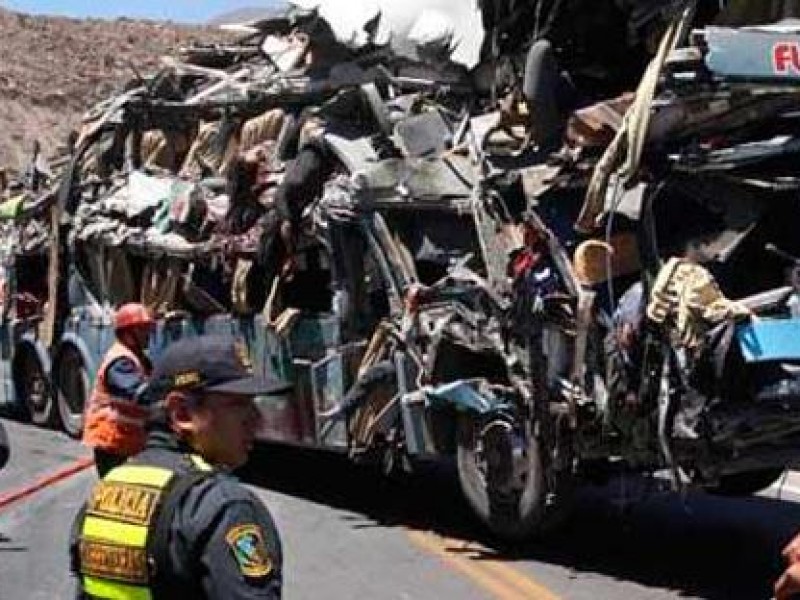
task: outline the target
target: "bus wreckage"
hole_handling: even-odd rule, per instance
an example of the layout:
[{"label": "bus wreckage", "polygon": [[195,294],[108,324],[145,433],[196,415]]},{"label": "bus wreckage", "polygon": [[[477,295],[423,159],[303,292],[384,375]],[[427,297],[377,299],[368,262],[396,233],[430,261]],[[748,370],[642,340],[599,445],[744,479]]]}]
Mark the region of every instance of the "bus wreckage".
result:
[{"label": "bus wreckage", "polygon": [[[4,245],[10,289],[3,316],[14,350],[8,363],[18,395],[38,422],[60,421],[75,436],[81,431],[81,413],[99,358],[111,341],[111,309],[125,301],[142,300],[160,317],[153,353],[178,337],[229,331],[246,341],[256,366],[293,383],[287,395],[258,399],[264,418],[263,440],[339,451],[390,470],[429,460],[454,460],[465,497],[477,516],[495,533],[508,539],[526,538],[556,523],[577,482],[601,480],[617,470],[646,474],[666,471],[672,488],[698,487],[721,493],[748,494],[770,485],[797,456],[800,433],[800,339],[797,217],[798,77],[793,71],[744,75],[726,45],[731,36],[795,36],[797,32],[707,27],[685,39],[692,7],[679,6],[636,92],[574,111],[564,125],[565,145],[555,154],[532,145],[519,90],[512,90],[499,109],[477,96],[462,64],[401,56],[376,43],[345,47],[314,10],[255,24],[247,37],[229,46],[188,47],[157,76],[92,110],[60,175],[42,174],[38,187],[10,197],[3,206],[13,222]],[[50,233],[24,244],[31,221]]]}]

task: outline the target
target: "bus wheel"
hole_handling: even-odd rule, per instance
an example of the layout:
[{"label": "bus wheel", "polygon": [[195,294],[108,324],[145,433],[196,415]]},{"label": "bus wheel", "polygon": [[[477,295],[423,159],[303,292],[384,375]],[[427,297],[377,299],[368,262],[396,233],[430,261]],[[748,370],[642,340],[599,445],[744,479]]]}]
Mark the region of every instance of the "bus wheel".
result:
[{"label": "bus wheel", "polygon": [[81,436],[83,425],[83,411],[90,392],[90,379],[82,357],[79,351],[72,346],[65,346],[61,353],[55,378],[58,410],[63,428],[68,435],[77,438]]},{"label": "bus wheel", "polygon": [[34,350],[27,346],[23,346],[18,349],[18,353],[14,362],[14,380],[17,397],[27,411],[31,421],[38,426],[55,427],[58,423],[58,415],[44,369]]},{"label": "bus wheel", "polygon": [[458,424],[457,464],[459,481],[465,498],[478,518],[497,536],[508,541],[519,541],[545,532],[551,528],[552,507],[548,505],[548,496],[540,450],[539,439],[530,435],[526,441],[514,439],[518,435],[510,424],[500,420],[487,424],[468,416],[462,416]]},{"label": "bus wheel", "polygon": [[8,440],[8,436],[5,428],[2,422],[0,422],[0,470],[7,464],[10,454],[10,445]]}]

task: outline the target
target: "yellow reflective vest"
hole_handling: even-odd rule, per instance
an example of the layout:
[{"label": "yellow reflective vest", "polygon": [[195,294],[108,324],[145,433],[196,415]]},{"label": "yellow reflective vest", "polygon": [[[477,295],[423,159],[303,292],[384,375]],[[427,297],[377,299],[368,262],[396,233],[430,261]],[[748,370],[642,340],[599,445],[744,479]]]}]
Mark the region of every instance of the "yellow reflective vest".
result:
[{"label": "yellow reflective vest", "polygon": [[[86,505],[82,520],[79,524],[77,546],[80,576],[84,593],[90,598],[109,600],[153,600],[153,575],[155,571],[155,554],[153,546],[160,514],[169,495],[176,491],[180,480],[197,482],[198,476],[182,475],[162,467],[127,463],[112,470],[95,487]],[[211,467],[198,456],[190,456],[202,477],[211,472]]]}]

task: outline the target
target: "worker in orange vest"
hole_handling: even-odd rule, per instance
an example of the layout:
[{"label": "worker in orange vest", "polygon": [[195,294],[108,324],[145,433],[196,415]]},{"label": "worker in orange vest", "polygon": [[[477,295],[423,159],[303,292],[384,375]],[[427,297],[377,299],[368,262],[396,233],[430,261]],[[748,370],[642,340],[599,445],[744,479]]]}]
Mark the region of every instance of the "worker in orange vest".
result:
[{"label": "worker in orange vest", "polygon": [[114,320],[116,340],[106,354],[97,372],[95,384],[85,411],[84,420],[83,442],[94,449],[94,455],[98,474],[102,477],[112,468],[121,464],[128,458],[143,449],[145,440],[145,427],[148,415],[148,409],[138,401],[151,374],[152,366],[145,352],[155,323],[146,308],[140,303],[128,303],[118,308]]}]

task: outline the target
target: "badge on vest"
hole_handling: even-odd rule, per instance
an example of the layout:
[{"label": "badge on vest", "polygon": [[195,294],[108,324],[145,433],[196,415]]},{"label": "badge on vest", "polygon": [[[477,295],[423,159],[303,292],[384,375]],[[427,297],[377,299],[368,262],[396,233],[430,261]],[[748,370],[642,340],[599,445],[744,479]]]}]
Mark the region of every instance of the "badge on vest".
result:
[{"label": "badge on vest", "polygon": [[138,525],[149,525],[151,519],[161,492],[160,490],[111,482],[102,481],[97,484],[87,507],[87,512],[92,515],[111,518],[117,520]]},{"label": "badge on vest", "polygon": [[234,527],[227,532],[226,539],[240,570],[245,577],[256,578],[264,577],[270,574],[273,568],[272,562],[268,555],[264,541],[262,529],[257,524],[247,524]]},{"label": "badge on vest", "polygon": [[83,539],[79,547],[82,574],[120,581],[133,584],[147,584],[149,575],[147,556],[145,548],[130,547],[93,540]]}]

